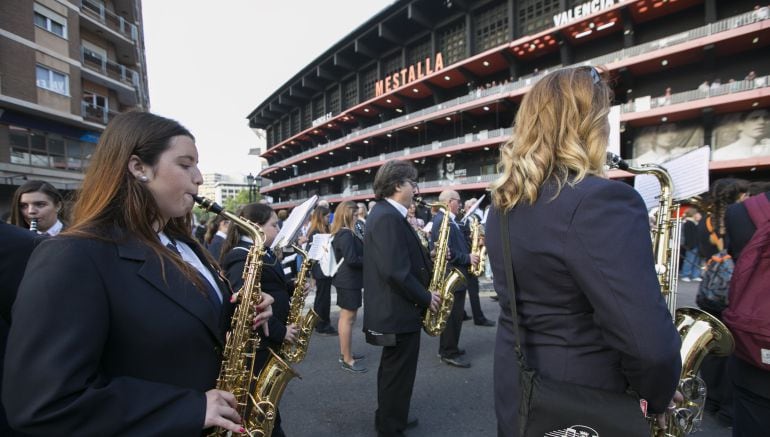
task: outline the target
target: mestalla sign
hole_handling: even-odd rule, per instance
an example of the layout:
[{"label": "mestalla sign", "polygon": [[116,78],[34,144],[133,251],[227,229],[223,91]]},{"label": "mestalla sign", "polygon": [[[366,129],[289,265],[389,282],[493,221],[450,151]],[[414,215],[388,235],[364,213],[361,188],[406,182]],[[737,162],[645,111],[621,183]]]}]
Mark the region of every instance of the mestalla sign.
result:
[{"label": "mestalla sign", "polygon": [[390,74],[383,79],[378,80],[375,85],[375,95],[379,96],[389,92],[413,82],[444,68],[443,56],[439,51],[433,59],[427,57],[424,61],[420,61],[414,64],[396,71]]}]

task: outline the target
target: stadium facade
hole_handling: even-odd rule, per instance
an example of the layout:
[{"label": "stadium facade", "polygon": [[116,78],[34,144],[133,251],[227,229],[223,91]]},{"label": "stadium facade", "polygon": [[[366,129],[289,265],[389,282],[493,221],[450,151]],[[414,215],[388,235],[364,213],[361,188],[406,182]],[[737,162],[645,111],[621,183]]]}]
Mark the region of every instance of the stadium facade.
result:
[{"label": "stadium facade", "polygon": [[290,207],[315,194],[332,202],[372,199],[373,174],[383,162],[393,159],[411,159],[420,170],[420,192],[430,195],[451,187],[467,198],[480,195],[496,175],[499,146],[511,136],[510,127],[522,96],[543,74],[567,66],[590,65],[603,67],[610,73],[620,116],[620,153],[639,162],[662,162],[703,146],[711,146],[709,169],[712,178],[734,175],[753,180],[770,176],[770,56],[770,8],[752,1],[682,0],[403,0],[392,3],[310,63],[249,113],[249,126],[266,130],[267,149],[251,151],[269,162],[260,175],[271,180],[259,190],[274,199],[277,208]]}]

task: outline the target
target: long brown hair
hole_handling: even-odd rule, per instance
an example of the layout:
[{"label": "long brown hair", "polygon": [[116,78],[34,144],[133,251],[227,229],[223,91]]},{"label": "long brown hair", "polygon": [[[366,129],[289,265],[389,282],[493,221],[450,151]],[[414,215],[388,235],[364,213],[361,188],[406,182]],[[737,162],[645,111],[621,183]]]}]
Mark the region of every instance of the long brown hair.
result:
[{"label": "long brown hair", "polygon": [[[20,207],[21,197],[23,194],[36,192],[40,192],[46,195],[51,201],[54,206],[60,209],[63,205],[63,197],[59,191],[50,183],[40,180],[30,180],[19,187],[15,192],[13,197],[11,209],[10,224],[25,228],[29,227],[23,214]],[[61,211],[59,211],[56,216],[61,220]]]},{"label": "long brown hair", "polygon": [[349,201],[343,201],[336,207],[333,221],[330,232],[332,234],[336,234],[341,228],[346,228],[352,231],[354,228],[357,218],[358,206],[355,202]]},{"label": "long brown hair", "polygon": [[329,232],[328,216],[331,210],[327,207],[322,205],[318,205],[311,214],[311,218],[307,234],[310,235],[316,233],[324,234]]},{"label": "long brown hair", "polygon": [[[153,224],[162,223],[159,208],[152,194],[141,181],[137,180],[128,170],[129,159],[135,154],[146,165],[155,166],[163,152],[169,148],[172,137],[186,136],[194,140],[193,135],[176,121],[146,112],[128,112],[116,116],[102,133],[75,202],[71,227],[63,235],[108,240],[110,230],[116,227],[122,229],[126,237],[135,238],[151,248],[162,262],[169,261],[180,270],[202,290],[203,285],[193,267],[161,245]],[[191,236],[192,214],[188,213],[185,217],[170,218],[161,229],[170,239],[184,238],[188,245],[198,245]],[[213,266],[213,259],[203,250],[199,250]]]},{"label": "long brown hair", "polygon": [[[261,226],[265,225],[270,219],[274,212],[269,205],[261,203],[252,203],[243,206],[236,211],[237,215]],[[237,245],[241,237],[248,235],[233,223],[228,229],[227,236],[221,248],[220,263],[224,260],[226,254],[230,252]]]}]

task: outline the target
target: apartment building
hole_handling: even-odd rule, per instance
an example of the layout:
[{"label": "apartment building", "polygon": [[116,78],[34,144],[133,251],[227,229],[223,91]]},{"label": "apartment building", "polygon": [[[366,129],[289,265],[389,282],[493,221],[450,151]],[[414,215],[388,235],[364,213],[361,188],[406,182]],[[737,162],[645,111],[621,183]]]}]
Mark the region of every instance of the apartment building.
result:
[{"label": "apartment building", "polygon": [[140,0],[5,0],[0,3],[0,212],[8,211],[11,197],[18,186],[31,179],[47,180],[65,193],[78,188],[102,130],[115,114],[134,109],[149,109],[149,101]]}]

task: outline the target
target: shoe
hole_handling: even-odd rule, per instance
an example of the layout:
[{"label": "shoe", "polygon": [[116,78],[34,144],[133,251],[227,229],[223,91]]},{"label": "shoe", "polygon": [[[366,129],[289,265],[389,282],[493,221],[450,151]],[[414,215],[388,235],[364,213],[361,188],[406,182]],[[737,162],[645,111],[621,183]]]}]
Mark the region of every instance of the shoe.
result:
[{"label": "shoe", "polygon": [[686,282],[691,282],[691,279],[687,277],[683,277],[682,279],[681,277],[681,281]]},{"label": "shoe", "polygon": [[702,282],[702,278],[698,277],[697,278],[693,278],[692,281],[697,282]]},{"label": "shoe", "polygon": [[[353,354],[352,355],[353,360],[357,361],[359,360],[363,360],[366,358],[365,355]],[[342,359],[345,358],[341,354],[337,362],[341,363],[345,360]]]},{"label": "shoe", "polygon": [[448,365],[460,368],[470,368],[471,364],[468,362],[464,361],[458,357],[443,357],[443,356],[439,359],[443,362]]},{"label": "shoe", "polygon": [[419,423],[419,420],[416,418],[409,418],[405,427],[405,431],[407,429],[411,429],[417,427]]},{"label": "shoe", "polygon": [[471,317],[465,313],[464,314],[462,320],[465,321],[471,320]]},{"label": "shoe", "polygon": [[337,336],[338,334],[337,330],[331,327],[328,328],[320,330],[316,330],[316,333],[323,336]]},{"label": "shoe", "polygon": [[458,356],[465,355],[466,352],[465,349],[458,348],[457,354],[456,355]]},{"label": "shoe", "polygon": [[479,326],[490,327],[494,327],[496,324],[497,323],[488,319],[484,319],[484,320],[479,322],[475,322],[475,325]]},{"label": "shoe", "polygon": [[354,360],[353,364],[349,364],[343,361],[341,364],[341,368],[348,371],[355,373],[366,373],[368,369],[364,367]]}]

